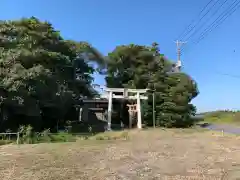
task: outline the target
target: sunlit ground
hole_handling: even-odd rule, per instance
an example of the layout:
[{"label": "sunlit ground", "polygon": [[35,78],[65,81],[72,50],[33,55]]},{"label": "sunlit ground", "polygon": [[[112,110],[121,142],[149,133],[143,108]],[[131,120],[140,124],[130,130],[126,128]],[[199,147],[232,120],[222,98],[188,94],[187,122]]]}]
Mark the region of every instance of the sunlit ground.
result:
[{"label": "sunlit ground", "polygon": [[133,131],[129,132],[129,140],[79,140],[78,142],[70,143],[41,144],[31,145],[14,145],[0,146],[0,177],[4,180],[74,180],[87,180],[91,179],[95,180],[116,179],[143,179],[147,180],[154,179],[174,179],[178,180],[195,179],[209,179],[210,180],[219,179],[235,180],[240,177],[240,140],[239,136],[230,135],[207,131],[183,130],[167,130],[157,129],[153,130]]}]

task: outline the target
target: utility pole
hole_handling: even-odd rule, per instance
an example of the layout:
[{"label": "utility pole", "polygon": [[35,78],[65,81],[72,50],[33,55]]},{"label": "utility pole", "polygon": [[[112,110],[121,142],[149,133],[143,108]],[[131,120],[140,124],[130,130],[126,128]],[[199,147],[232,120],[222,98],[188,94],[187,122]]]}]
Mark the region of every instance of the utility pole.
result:
[{"label": "utility pole", "polygon": [[154,88],[152,96],[153,100],[153,109],[152,107],[153,113],[153,125],[154,129],[156,125],[155,114],[155,90]]},{"label": "utility pole", "polygon": [[177,49],[177,62],[175,68],[175,69],[178,73],[180,71],[182,66],[181,59],[181,47],[182,45],[187,43],[188,42],[183,42],[178,40],[174,43],[176,43]]},{"label": "utility pole", "polygon": [[[153,87],[154,88],[150,90],[152,94],[152,118],[153,128],[157,127],[156,126],[156,124],[155,111],[156,113],[155,108],[155,91],[156,91],[155,87],[155,83],[153,81],[149,82],[152,83]],[[153,75],[150,71],[149,74],[149,79],[151,79],[152,78],[153,80]]]}]

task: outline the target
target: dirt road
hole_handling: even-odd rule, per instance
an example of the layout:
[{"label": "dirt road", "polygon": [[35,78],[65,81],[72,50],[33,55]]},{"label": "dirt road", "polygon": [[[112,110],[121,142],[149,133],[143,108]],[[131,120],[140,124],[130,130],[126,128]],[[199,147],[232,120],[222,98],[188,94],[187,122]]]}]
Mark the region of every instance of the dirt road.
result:
[{"label": "dirt road", "polygon": [[225,133],[238,134],[240,135],[240,127],[231,125],[219,124],[209,124],[209,125],[205,127],[205,128],[216,131],[224,131]]}]

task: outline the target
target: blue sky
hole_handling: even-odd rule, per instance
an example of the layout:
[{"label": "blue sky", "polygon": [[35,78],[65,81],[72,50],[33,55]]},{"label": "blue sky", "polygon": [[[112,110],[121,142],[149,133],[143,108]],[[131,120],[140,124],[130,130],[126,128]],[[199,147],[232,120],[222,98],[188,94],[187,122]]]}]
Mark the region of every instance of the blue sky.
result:
[{"label": "blue sky", "polygon": [[[114,49],[117,45],[133,43],[150,45],[153,42],[158,42],[162,53],[172,60],[176,60],[176,49],[174,40],[200,11],[209,0],[194,1],[192,0],[126,0],[117,1],[107,0],[72,0],[68,1],[60,0],[1,0],[0,20],[6,20],[17,19],[23,17],[35,16],[41,19],[50,21],[56,29],[60,30],[64,38],[89,42],[104,54],[106,54]],[[240,15],[240,9],[231,16],[219,27],[210,34],[202,41],[196,45],[192,45],[190,40],[188,44],[189,48],[182,56],[183,66],[183,70],[192,76],[198,83],[200,94],[193,102],[197,107],[199,111],[204,111],[220,109],[240,109],[240,96],[239,92],[240,84],[240,77],[238,78],[222,75],[224,73],[240,76],[239,68],[240,66],[240,48],[239,44],[240,36],[240,24],[238,18]],[[104,84],[104,78],[100,76],[96,76],[96,83]]]}]

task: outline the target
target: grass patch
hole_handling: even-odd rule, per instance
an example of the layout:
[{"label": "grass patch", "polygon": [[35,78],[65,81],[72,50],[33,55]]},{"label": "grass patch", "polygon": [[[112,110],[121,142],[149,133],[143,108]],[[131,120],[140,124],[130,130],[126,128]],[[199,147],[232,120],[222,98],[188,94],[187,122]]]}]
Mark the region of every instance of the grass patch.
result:
[{"label": "grass patch", "polygon": [[183,129],[176,129],[176,131],[178,131],[180,133],[188,133],[186,134],[193,133],[199,133],[208,131],[210,130],[202,128],[196,127],[191,127],[193,128]]},{"label": "grass patch", "polygon": [[57,133],[55,134],[50,134],[47,136],[40,137],[39,142],[75,142],[76,140],[76,136],[71,135],[73,134],[65,133]]},{"label": "grass patch", "polygon": [[204,122],[206,123],[223,124],[229,124],[240,125],[240,112],[238,111],[215,111],[213,112],[208,112],[203,114],[204,118]]},{"label": "grass patch", "polygon": [[129,138],[129,132],[127,131],[109,131],[111,132],[106,132],[95,135],[89,138],[91,140],[128,140]]},{"label": "grass patch", "polygon": [[[26,130],[24,129],[23,133],[20,137],[19,142],[19,144],[28,144],[49,143],[53,143],[72,142],[76,142],[76,141],[85,143],[86,142],[90,142],[90,144],[94,143],[98,144],[100,141],[105,142],[103,141],[108,142],[112,141],[112,142],[120,140],[127,140],[132,139],[131,137],[135,136],[135,135],[145,131],[150,132],[152,132],[158,134],[163,132],[164,131],[172,132],[180,134],[182,133],[185,134],[200,132],[204,132],[208,130],[205,129],[194,127],[186,129],[178,129],[156,128],[150,128],[142,130],[143,131],[136,130],[126,131],[128,130],[122,131],[110,131],[94,135],[92,134],[73,134],[64,132],[56,133],[52,133],[51,134],[49,130],[46,130],[40,133],[36,133],[32,131],[29,131],[32,129],[28,127],[27,126]],[[0,145],[3,145],[11,143],[16,143],[16,140],[11,140],[7,139],[9,140],[4,140],[0,141]]]},{"label": "grass patch", "polygon": [[5,145],[13,143],[13,141],[11,140],[0,140],[0,146],[3,145]]},{"label": "grass patch", "polygon": [[209,131],[208,129],[201,128],[198,126],[193,126],[189,128],[163,128],[159,127],[155,128],[144,129],[144,131],[152,131],[160,133],[163,131],[172,132],[183,134],[195,133],[199,133]]},{"label": "grass patch", "polygon": [[[40,133],[32,132],[32,131],[27,133],[25,132],[21,135],[19,140],[19,144],[29,144],[48,143],[57,143],[70,142],[74,142],[79,141],[86,142],[86,140],[91,140],[88,142],[95,142],[101,140],[110,140],[114,141],[119,140],[127,140],[129,139],[129,135],[128,131],[112,131],[101,133],[95,135],[91,134],[73,134],[64,132],[56,133],[50,133],[49,130],[46,130]],[[4,139],[0,140],[0,145],[4,145],[12,143],[16,144],[16,140],[10,139]]]}]

